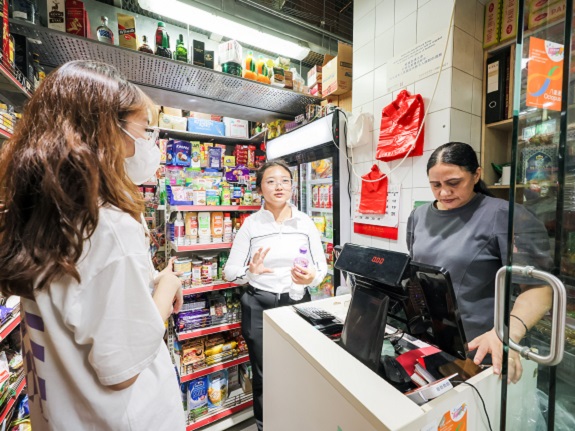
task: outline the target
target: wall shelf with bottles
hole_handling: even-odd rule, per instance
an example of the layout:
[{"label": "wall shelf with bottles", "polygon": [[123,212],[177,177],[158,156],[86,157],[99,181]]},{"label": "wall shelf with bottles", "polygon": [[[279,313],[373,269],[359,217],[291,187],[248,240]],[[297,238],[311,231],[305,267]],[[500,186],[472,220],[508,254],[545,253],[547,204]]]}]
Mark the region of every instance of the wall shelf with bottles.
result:
[{"label": "wall shelf with bottles", "polygon": [[100,42],[24,22],[11,20],[10,25],[11,31],[42,42],[34,47],[47,66],[55,67],[72,60],[89,59],[102,61],[114,65],[131,81],[139,85],[158,104],[176,108],[204,112],[217,112],[223,116],[261,122],[268,122],[279,118],[291,120],[303,112],[309,104],[320,105],[320,98],[265,84],[209,69]]}]

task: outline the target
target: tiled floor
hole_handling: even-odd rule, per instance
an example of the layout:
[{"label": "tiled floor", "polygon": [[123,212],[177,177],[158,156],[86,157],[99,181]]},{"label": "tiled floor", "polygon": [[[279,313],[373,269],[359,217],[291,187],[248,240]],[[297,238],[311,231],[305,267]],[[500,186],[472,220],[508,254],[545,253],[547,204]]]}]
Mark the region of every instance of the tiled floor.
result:
[{"label": "tiled floor", "polygon": [[254,418],[252,418],[232,427],[227,430],[229,431],[257,431],[257,427]]}]

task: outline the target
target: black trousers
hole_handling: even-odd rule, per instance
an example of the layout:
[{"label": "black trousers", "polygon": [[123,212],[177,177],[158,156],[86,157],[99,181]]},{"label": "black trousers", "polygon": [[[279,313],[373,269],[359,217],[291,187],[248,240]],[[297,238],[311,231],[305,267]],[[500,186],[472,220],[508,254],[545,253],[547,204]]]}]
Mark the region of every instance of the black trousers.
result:
[{"label": "black trousers", "polygon": [[254,414],[259,431],[263,431],[263,312],[277,307],[296,304],[311,301],[310,295],[307,291],[301,301],[294,301],[289,298],[289,294],[285,293],[280,295],[257,289],[249,285],[247,291],[241,296],[242,314],[242,333],[248,347],[253,377],[252,382],[254,407]]}]

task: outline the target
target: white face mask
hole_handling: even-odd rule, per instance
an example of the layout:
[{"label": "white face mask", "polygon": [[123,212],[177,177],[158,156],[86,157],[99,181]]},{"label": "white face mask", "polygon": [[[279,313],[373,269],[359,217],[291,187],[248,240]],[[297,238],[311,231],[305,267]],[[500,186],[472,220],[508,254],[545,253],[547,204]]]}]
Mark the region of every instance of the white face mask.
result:
[{"label": "white face mask", "polygon": [[131,157],[125,158],[125,169],[128,176],[134,184],[138,185],[143,183],[155,174],[160,164],[161,157],[161,153],[156,143],[158,135],[157,129],[151,138],[147,139],[143,138],[136,138],[128,131],[122,128],[125,133],[134,140],[135,148],[135,154]]}]

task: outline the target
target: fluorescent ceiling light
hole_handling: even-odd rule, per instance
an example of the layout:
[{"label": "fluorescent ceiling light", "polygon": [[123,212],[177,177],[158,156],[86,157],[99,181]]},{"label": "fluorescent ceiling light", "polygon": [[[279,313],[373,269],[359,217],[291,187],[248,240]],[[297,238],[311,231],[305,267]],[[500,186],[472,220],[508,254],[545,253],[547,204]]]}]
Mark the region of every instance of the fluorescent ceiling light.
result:
[{"label": "fluorescent ceiling light", "polygon": [[140,7],[157,14],[163,16],[221,35],[267,51],[272,52],[294,59],[301,60],[309,54],[310,49],[280,38],[238,23],[192,6],[181,1],[175,0],[139,0]]}]

